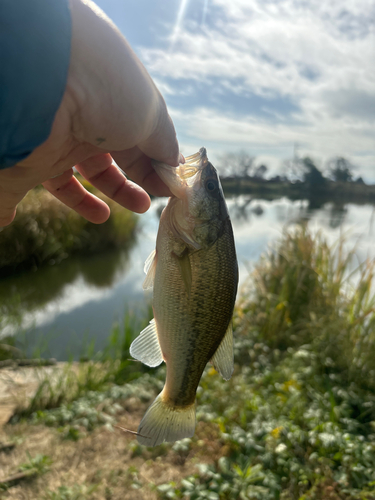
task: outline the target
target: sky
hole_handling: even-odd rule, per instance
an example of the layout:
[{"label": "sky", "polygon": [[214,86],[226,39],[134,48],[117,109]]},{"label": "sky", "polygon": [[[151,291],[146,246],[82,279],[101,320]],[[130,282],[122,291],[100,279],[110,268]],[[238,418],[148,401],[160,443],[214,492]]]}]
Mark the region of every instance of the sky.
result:
[{"label": "sky", "polygon": [[356,166],[355,175],[360,175],[368,182],[375,182],[375,2],[371,0],[244,0],[96,0],[98,4],[121,30],[151,75],[163,95],[175,125],[182,153],[189,156],[205,145],[210,160],[219,164],[224,153],[244,151],[256,158],[256,162],[265,163],[272,172],[280,169],[285,160],[308,155],[323,169],[328,158],[344,156]]}]

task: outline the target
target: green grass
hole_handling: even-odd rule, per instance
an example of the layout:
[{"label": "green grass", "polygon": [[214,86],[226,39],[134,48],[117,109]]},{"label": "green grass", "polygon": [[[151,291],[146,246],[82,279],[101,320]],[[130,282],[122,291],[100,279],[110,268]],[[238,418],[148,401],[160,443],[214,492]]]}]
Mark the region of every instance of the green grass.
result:
[{"label": "green grass", "polygon": [[105,223],[97,225],[91,223],[64,205],[46,191],[40,188],[30,191],[18,207],[16,217],[12,224],[0,230],[0,274],[4,276],[11,274],[20,270],[34,268],[44,264],[58,262],[71,255],[82,253],[86,255],[99,252],[111,247],[124,246],[132,239],[137,221],[137,216],[114,202],[91,187],[94,194],[102,199],[110,206],[111,216]]}]

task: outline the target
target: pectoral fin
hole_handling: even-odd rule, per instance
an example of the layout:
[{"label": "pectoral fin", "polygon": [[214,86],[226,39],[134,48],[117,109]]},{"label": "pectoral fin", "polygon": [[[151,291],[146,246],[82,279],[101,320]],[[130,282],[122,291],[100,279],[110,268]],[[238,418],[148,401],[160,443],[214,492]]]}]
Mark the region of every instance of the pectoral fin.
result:
[{"label": "pectoral fin", "polygon": [[155,367],[161,364],[163,360],[162,352],[159,343],[155,319],[152,319],[149,324],[132,343],[130,347],[130,353],[132,357],[151,367]]},{"label": "pectoral fin", "polygon": [[224,337],[214,355],[211,360],[211,362],[216,370],[220,373],[225,380],[229,380],[231,378],[234,368],[233,341],[233,334],[232,323],[231,321]]},{"label": "pectoral fin", "polygon": [[157,261],[156,252],[155,248],[150,254],[148,258],[146,259],[144,267],[144,272],[146,273],[146,277],[143,283],[143,289],[153,288]]}]

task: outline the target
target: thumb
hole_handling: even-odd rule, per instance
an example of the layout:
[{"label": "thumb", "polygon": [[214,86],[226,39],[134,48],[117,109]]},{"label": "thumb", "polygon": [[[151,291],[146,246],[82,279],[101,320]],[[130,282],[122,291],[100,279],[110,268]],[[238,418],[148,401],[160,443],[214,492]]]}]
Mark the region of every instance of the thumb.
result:
[{"label": "thumb", "polygon": [[170,117],[164,103],[164,109],[161,114],[158,124],[153,133],[149,136],[147,140],[141,142],[136,146],[150,158],[166,163],[172,166],[178,166],[180,158],[179,147],[174,126],[171,118]]}]

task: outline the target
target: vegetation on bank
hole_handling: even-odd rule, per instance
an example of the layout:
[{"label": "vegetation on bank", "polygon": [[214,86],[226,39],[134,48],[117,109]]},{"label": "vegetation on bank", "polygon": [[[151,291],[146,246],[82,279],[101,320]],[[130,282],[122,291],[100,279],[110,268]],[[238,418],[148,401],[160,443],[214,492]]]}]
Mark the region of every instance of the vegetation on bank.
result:
[{"label": "vegetation on bank", "polygon": [[[101,499],[140,498],[211,500],[254,499],[267,500],[373,500],[375,496],[375,334],[374,262],[364,263],[350,281],[355,252],[346,252],[342,243],[331,249],[320,235],[313,236],[303,227],[293,233],[285,234],[277,246],[260,260],[239,299],[234,316],[235,372],[230,382],[224,381],[211,366],[206,369],[197,394],[197,430],[193,438],[151,449],[141,446],[128,434],[112,436],[119,430],[110,431],[115,422],[127,428],[135,428],[146,406],[163,385],[165,366],[151,370],[134,361],[128,361],[130,340],[139,332],[129,324],[123,336],[119,330],[113,334],[109,348],[87,364],[92,372],[81,379],[81,389],[72,393],[62,388],[57,399],[53,400],[54,385],[51,378],[26,410],[19,411],[13,418],[14,426],[8,426],[8,434],[21,432],[23,419],[28,418],[28,430],[47,426],[60,443],[52,448],[50,468],[58,475],[59,448],[69,450],[70,443],[92,446],[99,440],[102,448],[96,447],[95,456],[100,456],[100,462],[95,461],[92,451],[85,456],[86,462],[62,474],[59,484],[47,471],[41,480],[24,487],[33,498],[52,498],[74,498],[73,489],[79,491],[79,498]],[[162,463],[170,469],[169,480],[160,468]],[[117,367],[108,378],[103,376],[111,366]],[[115,441],[122,452],[110,453]],[[36,451],[44,456],[47,452],[40,446]],[[66,482],[69,476],[70,497]]]},{"label": "vegetation on bank", "polygon": [[354,203],[360,205],[375,203],[375,185],[371,185],[352,183],[336,182],[329,180],[322,186],[315,186],[305,182],[291,182],[288,180],[259,180],[251,178],[222,178],[221,182],[225,195],[233,195],[248,194],[255,198],[273,200],[285,197],[291,200],[300,200],[304,199],[312,201],[320,206],[329,202],[337,202],[341,204]]},{"label": "vegetation on bank", "polygon": [[291,161],[285,162],[283,174],[267,178],[268,167],[262,164],[257,166],[255,158],[243,153],[224,155],[219,165],[222,185],[225,192],[229,194],[251,194],[257,197],[272,199],[284,196],[292,200],[301,199],[318,200],[322,203],[333,201],[362,204],[367,203],[375,203],[375,185],[366,185],[362,178],[353,176],[355,168],[347,159],[340,157],[334,158],[328,161],[324,169],[318,167],[315,161],[308,157],[296,158]]},{"label": "vegetation on bank", "polygon": [[24,269],[38,267],[46,263],[52,264],[60,261],[71,255],[96,253],[112,247],[124,246],[132,239],[137,222],[137,218],[135,214],[118,205],[110,199],[91,187],[91,191],[106,202],[111,210],[111,216],[105,223],[96,225],[88,221],[60,202],[44,189],[38,188],[31,190],[18,207],[16,217],[12,224],[0,230],[0,276],[5,276]]}]

